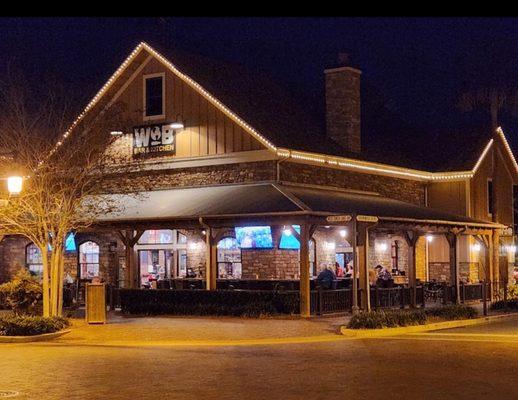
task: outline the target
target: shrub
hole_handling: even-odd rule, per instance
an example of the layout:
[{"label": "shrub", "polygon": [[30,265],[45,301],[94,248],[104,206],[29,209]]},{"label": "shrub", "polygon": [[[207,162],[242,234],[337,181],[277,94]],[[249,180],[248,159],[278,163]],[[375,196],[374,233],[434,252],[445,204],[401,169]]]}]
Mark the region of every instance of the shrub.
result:
[{"label": "shrub", "polygon": [[393,310],[379,311],[361,312],[353,316],[347,326],[350,329],[375,329],[406,326],[417,325],[424,325],[430,317],[435,317],[444,320],[472,319],[477,316],[477,311],[472,307],[461,305],[451,305],[449,306],[439,307],[422,310]]},{"label": "shrub", "polygon": [[27,313],[33,310],[42,296],[42,288],[40,284],[25,268],[21,268],[16,274],[12,280],[4,284],[0,285],[0,291],[4,300],[6,305],[18,314],[23,313]]},{"label": "shrub", "polygon": [[363,312],[353,315],[347,326],[350,329],[376,329],[392,327],[415,325],[421,325],[426,323],[426,314],[420,310],[404,311],[400,310],[395,311],[388,310],[386,311],[377,311]]},{"label": "shrub", "polygon": [[67,319],[60,317],[46,317],[26,315],[8,314],[0,317],[0,336],[28,336],[55,332],[59,331],[69,326],[69,322]]},{"label": "shrub", "polygon": [[299,312],[299,293],[292,291],[281,292],[263,291],[248,291],[220,290],[216,291],[196,290],[164,290],[120,289],[120,296],[121,309],[124,313],[133,314],[158,315],[162,314],[177,315],[222,315],[235,316],[258,317],[264,315],[289,314],[295,314]]},{"label": "shrub", "polygon": [[490,305],[490,309],[493,310],[505,310],[505,309],[513,311],[518,310],[518,299],[511,299],[513,300],[508,300],[506,304],[506,302],[502,300],[494,302]]},{"label": "shrub", "polygon": [[450,305],[446,306],[431,308],[425,310],[426,315],[429,316],[437,317],[441,319],[448,320],[471,319],[476,318],[478,314],[476,309],[472,307],[463,305]]},{"label": "shrub", "polygon": [[508,298],[511,299],[518,299],[518,285],[516,284],[512,285],[509,285],[508,288]]}]

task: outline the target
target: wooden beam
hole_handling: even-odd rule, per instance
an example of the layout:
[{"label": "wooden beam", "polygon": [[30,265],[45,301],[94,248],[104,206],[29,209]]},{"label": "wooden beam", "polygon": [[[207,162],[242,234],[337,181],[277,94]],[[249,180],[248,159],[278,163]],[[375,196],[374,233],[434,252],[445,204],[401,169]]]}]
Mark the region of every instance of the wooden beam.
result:
[{"label": "wooden beam", "polygon": [[217,242],[214,236],[214,232],[213,228],[208,227],[206,230],[205,240],[206,248],[206,290],[217,290],[217,277],[218,273],[217,268]]},{"label": "wooden beam", "polygon": [[306,318],[310,317],[311,304],[310,303],[310,274],[309,251],[309,234],[310,228],[309,224],[305,223],[300,225],[300,280],[299,284],[300,290],[300,313],[301,317]]}]

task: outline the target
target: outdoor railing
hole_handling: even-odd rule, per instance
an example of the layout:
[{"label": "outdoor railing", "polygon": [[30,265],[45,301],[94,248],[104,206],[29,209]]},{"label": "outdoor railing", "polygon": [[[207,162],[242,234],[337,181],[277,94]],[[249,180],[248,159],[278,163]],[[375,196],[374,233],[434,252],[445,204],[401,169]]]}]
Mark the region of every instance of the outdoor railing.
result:
[{"label": "outdoor railing", "polygon": [[[412,288],[404,286],[397,286],[389,288],[370,287],[371,309],[403,308],[410,307],[414,303],[418,307],[435,304],[437,306],[456,303],[456,287],[445,283],[418,285],[415,290],[416,301],[412,303],[413,292]],[[310,291],[310,297],[311,313],[316,315],[347,312],[352,309],[352,288],[321,290],[313,286]],[[298,286],[292,281],[257,281],[255,285],[248,282],[236,285],[236,281],[227,281],[224,289],[218,285],[218,290],[233,290],[247,292],[251,292],[259,290],[277,292],[298,292]],[[459,293],[460,303],[475,301],[481,301],[485,292],[486,300],[490,300],[491,290],[497,285],[487,282],[485,289],[483,283],[467,284],[461,284]],[[189,289],[196,290],[203,289],[202,280],[179,279],[159,285],[158,289],[183,290]],[[119,288],[107,284],[106,300],[111,309],[120,308]],[[362,290],[358,288],[358,306],[362,309]],[[501,284],[500,297],[504,297],[505,285]],[[181,287],[179,283],[174,281],[182,281]],[[217,280],[219,284],[224,280]]]}]

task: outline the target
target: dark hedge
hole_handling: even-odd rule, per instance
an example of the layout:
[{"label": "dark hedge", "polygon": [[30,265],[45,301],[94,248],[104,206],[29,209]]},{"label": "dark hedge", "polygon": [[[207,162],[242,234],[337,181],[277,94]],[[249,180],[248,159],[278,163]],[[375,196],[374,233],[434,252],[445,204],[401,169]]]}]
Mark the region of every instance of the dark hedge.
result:
[{"label": "dark hedge", "polygon": [[0,316],[0,336],[27,336],[57,332],[69,326],[69,322],[67,319],[60,317],[51,317],[47,318],[39,316],[9,314]]},{"label": "dark hedge", "polygon": [[299,291],[292,291],[274,292],[270,291],[222,290],[213,291],[201,290],[168,290],[120,289],[120,300],[122,312],[129,314],[160,315],[216,315],[258,317],[262,315],[299,314]]}]

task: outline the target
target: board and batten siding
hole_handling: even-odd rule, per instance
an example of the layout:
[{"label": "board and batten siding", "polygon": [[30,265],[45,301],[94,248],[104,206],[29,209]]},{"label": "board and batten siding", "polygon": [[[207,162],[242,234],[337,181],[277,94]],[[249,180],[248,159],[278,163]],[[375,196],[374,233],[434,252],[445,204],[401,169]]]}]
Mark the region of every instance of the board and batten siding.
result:
[{"label": "board and batten siding", "polygon": [[[498,211],[498,222],[507,225],[513,225],[513,195],[512,191],[513,179],[510,169],[513,167],[506,158],[508,156],[503,157],[502,147],[498,153],[499,160],[498,165],[498,177],[496,191],[496,195]],[[483,160],[471,181],[472,203],[473,217],[479,219],[491,221],[491,215],[488,214],[488,207],[487,184],[488,180],[492,178],[492,153],[493,149],[491,149]]]},{"label": "board and batten siding", "polygon": [[466,205],[467,207],[466,196],[466,181],[455,181],[451,182],[435,182],[428,185],[427,192],[427,202],[429,207],[444,211],[450,213],[460,215],[467,215]]},{"label": "board and batten siding", "polygon": [[[125,105],[127,116],[130,122],[125,129],[125,133],[131,133],[134,126],[171,122],[180,117],[184,125],[184,129],[176,131],[176,154],[158,157],[175,158],[206,156],[264,149],[263,145],[225,114],[207,100],[196,90],[162,65],[157,59],[151,59],[143,69],[136,75],[117,100]],[[143,117],[144,103],[143,93],[144,75],[165,73],[165,118],[145,122]],[[126,138],[126,149],[131,152],[131,142]]]}]

